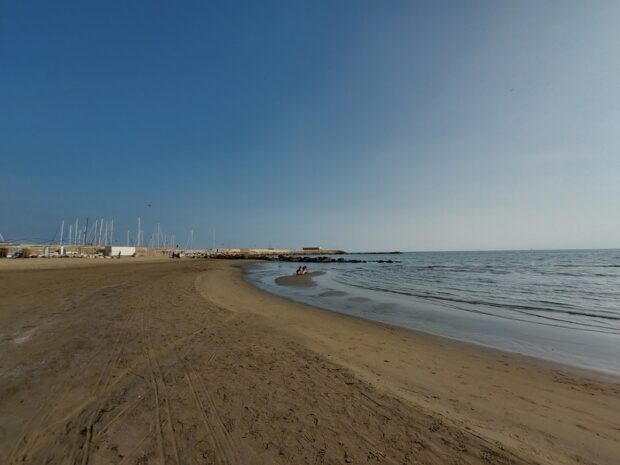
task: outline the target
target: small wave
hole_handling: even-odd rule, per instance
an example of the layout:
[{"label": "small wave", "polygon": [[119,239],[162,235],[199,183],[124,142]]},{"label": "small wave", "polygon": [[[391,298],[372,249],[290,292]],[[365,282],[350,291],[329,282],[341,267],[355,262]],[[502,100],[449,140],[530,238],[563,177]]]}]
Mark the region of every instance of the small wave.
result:
[{"label": "small wave", "polygon": [[[595,325],[571,322],[566,320],[558,319],[536,315],[533,316],[546,320],[546,322],[534,321],[531,314],[522,311],[516,312],[517,314],[526,315],[530,318],[520,318],[515,316],[503,315],[486,311],[480,308],[466,308],[456,305],[452,305],[448,304],[449,307],[457,310],[480,315],[485,315],[511,321],[515,321],[567,329],[568,329],[607,334],[620,334],[618,330],[604,326]],[[549,321],[553,321],[555,323],[549,323]]]},{"label": "small wave", "polygon": [[[443,302],[451,302],[471,305],[476,306],[483,306],[506,309],[515,311],[521,310],[556,313],[609,320],[620,321],[620,316],[612,315],[605,315],[572,309],[558,309],[547,307],[532,306],[519,304],[498,303],[498,302],[450,297],[444,293],[444,295],[440,296],[424,292],[412,292],[400,290],[384,288],[375,286],[361,286],[356,284],[348,283],[351,285],[360,288],[381,292],[390,293]],[[567,305],[560,303],[561,307]]]}]

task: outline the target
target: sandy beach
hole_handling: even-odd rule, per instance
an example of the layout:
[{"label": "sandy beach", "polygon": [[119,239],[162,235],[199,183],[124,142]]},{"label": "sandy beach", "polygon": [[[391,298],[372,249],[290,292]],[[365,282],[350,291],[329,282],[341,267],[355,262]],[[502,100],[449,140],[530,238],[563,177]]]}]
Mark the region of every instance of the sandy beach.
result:
[{"label": "sandy beach", "polygon": [[260,290],[245,282],[241,262],[221,260],[58,260],[0,260],[0,463],[15,464],[341,464],[352,463],[421,464],[618,464],[620,445],[620,379],[375,323],[295,303]]}]

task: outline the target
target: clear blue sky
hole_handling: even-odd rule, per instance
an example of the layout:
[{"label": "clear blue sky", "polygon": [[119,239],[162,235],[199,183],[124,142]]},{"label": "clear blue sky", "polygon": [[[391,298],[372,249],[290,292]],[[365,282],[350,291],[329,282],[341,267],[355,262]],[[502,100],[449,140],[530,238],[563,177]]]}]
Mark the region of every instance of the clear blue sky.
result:
[{"label": "clear blue sky", "polygon": [[8,239],[53,237],[62,219],[114,218],[119,241],[141,216],[148,236],[157,222],[182,242],[193,227],[196,245],[211,245],[211,230],[215,228],[217,246],[320,246],[360,250],[411,250],[620,247],[620,1],[474,2],[365,1],[151,2],[3,1],[0,17],[0,232]]}]

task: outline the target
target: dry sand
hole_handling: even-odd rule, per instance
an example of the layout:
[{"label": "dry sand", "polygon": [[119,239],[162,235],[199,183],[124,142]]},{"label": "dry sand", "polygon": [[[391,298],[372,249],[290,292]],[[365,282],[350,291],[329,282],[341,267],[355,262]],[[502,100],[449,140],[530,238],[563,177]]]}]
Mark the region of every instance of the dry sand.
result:
[{"label": "dry sand", "polygon": [[135,261],[83,262],[59,260],[57,265],[38,260],[0,261],[0,463],[159,464],[306,464],[375,463],[398,464],[618,464],[620,455],[620,385],[616,379],[369,322],[301,305],[265,293],[244,282],[238,261]]}]

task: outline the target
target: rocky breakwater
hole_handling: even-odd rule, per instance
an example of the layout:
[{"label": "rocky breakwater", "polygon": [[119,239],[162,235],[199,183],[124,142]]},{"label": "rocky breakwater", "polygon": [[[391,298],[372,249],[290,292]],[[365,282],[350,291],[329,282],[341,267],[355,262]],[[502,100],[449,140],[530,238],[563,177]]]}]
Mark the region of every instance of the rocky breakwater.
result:
[{"label": "rocky breakwater", "polygon": [[269,261],[291,262],[298,263],[381,263],[399,263],[399,261],[390,259],[386,260],[373,260],[351,259],[341,257],[335,258],[324,255],[320,256],[292,255],[268,255],[246,254],[215,254],[211,256],[211,258],[220,259],[247,259]]},{"label": "rocky breakwater", "polygon": [[342,257],[335,258],[327,256],[278,256],[277,259],[279,261],[289,262],[312,263],[382,263],[398,263],[399,261],[389,259],[387,260],[373,260],[351,259],[346,258]]}]

